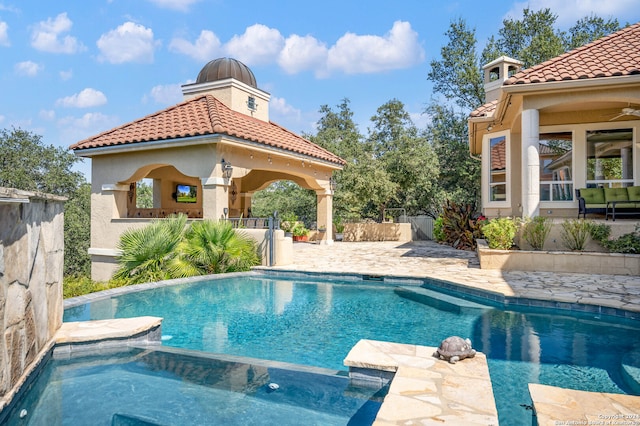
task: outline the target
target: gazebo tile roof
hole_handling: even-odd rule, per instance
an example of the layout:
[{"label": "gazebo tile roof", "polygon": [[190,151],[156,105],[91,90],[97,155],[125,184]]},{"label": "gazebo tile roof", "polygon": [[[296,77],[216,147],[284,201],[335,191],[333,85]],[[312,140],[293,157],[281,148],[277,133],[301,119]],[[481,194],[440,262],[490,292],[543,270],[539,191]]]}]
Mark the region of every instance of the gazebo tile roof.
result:
[{"label": "gazebo tile roof", "polygon": [[211,95],[203,95],[191,99],[89,138],[72,145],[70,149],[78,151],[85,149],[121,145],[128,145],[153,141],[176,139],[205,135],[222,134],[311,157],[341,165],[345,164],[344,160],[325,149],[272,122],[266,122],[232,110]]}]

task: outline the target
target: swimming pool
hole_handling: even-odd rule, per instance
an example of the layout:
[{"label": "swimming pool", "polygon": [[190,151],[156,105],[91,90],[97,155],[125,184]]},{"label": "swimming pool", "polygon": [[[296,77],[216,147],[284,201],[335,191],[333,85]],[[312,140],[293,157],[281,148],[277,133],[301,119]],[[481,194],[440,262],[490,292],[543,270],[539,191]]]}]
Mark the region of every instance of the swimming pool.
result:
[{"label": "swimming pool", "polygon": [[531,424],[531,402],[526,383],[539,383],[575,389],[615,393],[633,393],[622,372],[621,358],[640,344],[640,327],[637,322],[614,320],[592,314],[552,313],[541,311],[507,311],[433,291],[428,284],[418,285],[414,282],[387,284],[356,280],[293,278],[250,275],[160,288],[117,296],[70,308],[65,311],[65,321],[116,318],[149,315],[163,317],[163,345],[203,351],[245,356],[343,370],[342,360],[360,338],[433,346],[452,334],[472,338],[474,347],[487,355],[500,422],[507,425]]},{"label": "swimming pool", "polygon": [[157,426],[162,425],[292,425],[364,425],[373,423],[386,391],[351,387],[348,377],[328,370],[279,365],[258,360],[223,359],[198,355],[182,350],[143,348],[125,348],[107,353],[74,355],[70,358],[53,358],[47,362],[27,394],[0,422],[6,426],[53,425]]}]

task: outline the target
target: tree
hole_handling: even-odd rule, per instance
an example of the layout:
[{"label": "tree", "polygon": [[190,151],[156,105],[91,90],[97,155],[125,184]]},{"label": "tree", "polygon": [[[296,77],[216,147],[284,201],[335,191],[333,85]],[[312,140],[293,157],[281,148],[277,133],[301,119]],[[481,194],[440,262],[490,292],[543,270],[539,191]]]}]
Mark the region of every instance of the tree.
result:
[{"label": "tree", "polygon": [[65,204],[64,219],[64,276],[90,276],[91,268],[91,262],[88,252],[90,244],[90,205],[91,185],[85,182],[81,184],[79,188],[70,195],[68,200]]},{"label": "tree", "polygon": [[577,20],[577,24],[570,28],[568,32],[565,36],[565,50],[571,50],[577,48],[597,39],[617,31],[621,29],[620,25],[617,19],[609,19],[605,21],[604,19],[593,15]]},{"label": "tree", "polygon": [[377,114],[371,118],[373,125],[368,139],[372,146],[374,163],[376,167],[384,171],[387,179],[380,178],[373,182],[382,189],[377,191],[381,195],[377,205],[380,218],[385,208],[405,208],[408,214],[415,214],[426,209],[431,203],[438,174],[438,162],[431,147],[426,139],[419,134],[409,115],[404,108],[404,104],[396,99],[392,99],[377,109]]},{"label": "tree", "polygon": [[316,197],[314,191],[302,188],[292,181],[279,181],[272,184],[264,190],[256,192],[252,198],[252,216],[257,217],[267,217],[273,215],[274,211],[279,213],[280,217],[287,214],[293,213],[302,221],[308,224],[316,220]]},{"label": "tree", "polygon": [[69,196],[75,192],[84,179],[81,173],[71,169],[80,159],[62,148],[44,145],[40,136],[25,130],[13,128],[10,132],[6,129],[0,130],[0,186],[16,188],[24,190],[44,192],[64,196]]},{"label": "tree", "polygon": [[41,136],[25,130],[13,128],[0,130],[0,186],[9,187],[30,191],[38,191],[68,197],[65,207],[64,231],[65,251],[64,276],[90,274],[90,259],[87,252],[90,241],[90,185],[86,183],[82,173],[71,170],[80,159],[62,148],[43,144]]},{"label": "tree", "polygon": [[447,198],[459,204],[466,204],[477,205],[480,194],[480,162],[469,155],[467,118],[465,114],[456,111],[451,107],[433,101],[426,110],[432,120],[425,131],[425,136],[431,143],[439,161],[439,176],[437,182],[437,201],[432,211],[437,213]]},{"label": "tree", "polygon": [[469,29],[463,19],[452,22],[446,34],[449,39],[449,43],[441,48],[441,60],[431,60],[431,69],[427,78],[434,83],[434,92],[442,94],[449,100],[454,102],[464,109],[472,110],[484,103],[484,96],[483,79],[477,53],[475,29]]},{"label": "tree", "polygon": [[[562,32],[553,28],[558,17],[547,8],[535,12],[528,8],[524,8],[522,20],[512,19],[503,19],[503,27],[498,31],[499,37],[494,43],[501,54],[523,61],[525,69],[564,53],[564,41]],[[483,53],[483,58],[487,57]]]}]

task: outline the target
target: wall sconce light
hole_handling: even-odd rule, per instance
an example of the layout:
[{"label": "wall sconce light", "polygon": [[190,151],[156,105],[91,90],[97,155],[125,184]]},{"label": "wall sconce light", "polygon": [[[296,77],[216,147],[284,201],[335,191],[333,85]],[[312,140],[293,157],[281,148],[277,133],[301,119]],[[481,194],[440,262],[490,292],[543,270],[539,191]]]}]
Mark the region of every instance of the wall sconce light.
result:
[{"label": "wall sconce light", "polygon": [[337,188],[337,182],[332,175],[329,180],[330,189],[333,191],[335,191]]},{"label": "wall sconce light", "polygon": [[222,174],[225,179],[229,179],[232,177],[233,169],[233,168],[230,162],[226,162],[223,158],[221,162],[222,168]]},{"label": "wall sconce light", "polygon": [[492,131],[493,127],[493,125],[491,124],[487,127],[487,131]]},{"label": "wall sconce light", "polygon": [[224,219],[228,219],[227,218],[229,212],[229,209],[226,207],[224,208],[223,209]]}]

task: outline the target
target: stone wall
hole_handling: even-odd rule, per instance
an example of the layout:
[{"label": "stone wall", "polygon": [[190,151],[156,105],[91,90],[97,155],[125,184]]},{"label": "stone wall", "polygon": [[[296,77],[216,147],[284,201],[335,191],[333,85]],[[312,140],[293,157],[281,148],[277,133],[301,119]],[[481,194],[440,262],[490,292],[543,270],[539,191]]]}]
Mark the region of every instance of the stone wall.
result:
[{"label": "stone wall", "polygon": [[21,380],[22,376],[39,357],[41,350],[50,344],[54,335],[62,324],[63,304],[62,286],[64,249],[63,236],[64,218],[63,214],[64,198],[46,194],[28,192],[0,187],[0,399],[4,399]]}]

